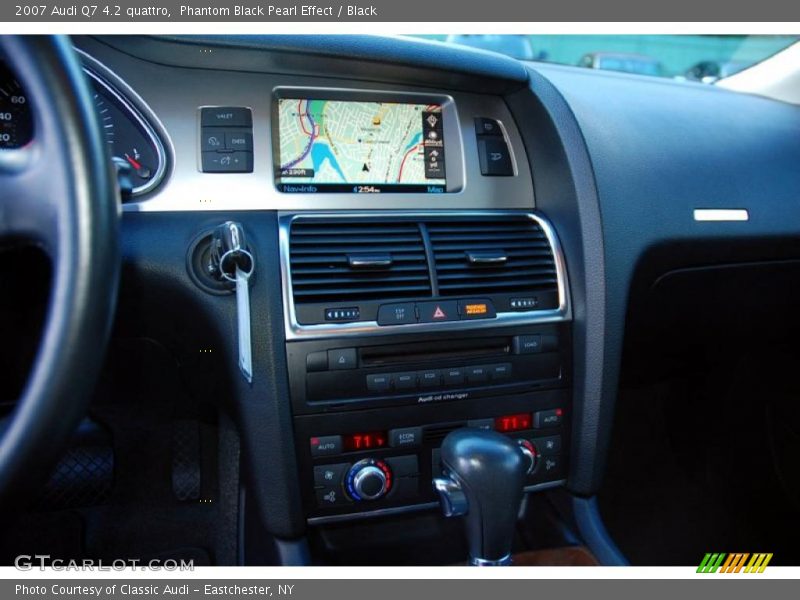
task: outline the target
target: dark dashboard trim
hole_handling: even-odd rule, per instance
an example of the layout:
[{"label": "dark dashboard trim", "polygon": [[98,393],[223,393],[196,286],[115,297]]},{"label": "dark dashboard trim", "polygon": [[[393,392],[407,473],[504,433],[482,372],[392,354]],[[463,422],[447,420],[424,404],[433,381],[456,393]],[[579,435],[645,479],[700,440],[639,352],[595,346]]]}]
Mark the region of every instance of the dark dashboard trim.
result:
[{"label": "dark dashboard trim", "polygon": [[317,76],[323,73],[330,78],[381,82],[485,93],[503,94],[524,88],[528,81],[528,72],[521,62],[506,56],[465,47],[455,47],[432,41],[411,38],[365,35],[235,35],[231,36],[193,35],[189,36],[98,36],[91,39],[136,58],[158,64],[180,67],[263,73]]},{"label": "dark dashboard trim", "polygon": [[570,277],[573,325],[573,387],[574,393],[572,446],[568,490],[581,495],[590,495],[596,491],[602,479],[607,445],[610,437],[608,427],[603,426],[613,417],[616,371],[608,378],[605,350],[606,336],[606,293],[604,240],[601,214],[593,167],[583,135],[571,108],[556,87],[535,69],[530,68],[530,88],[506,98],[526,146],[526,152],[531,165],[538,210],[543,212],[557,231]]}]

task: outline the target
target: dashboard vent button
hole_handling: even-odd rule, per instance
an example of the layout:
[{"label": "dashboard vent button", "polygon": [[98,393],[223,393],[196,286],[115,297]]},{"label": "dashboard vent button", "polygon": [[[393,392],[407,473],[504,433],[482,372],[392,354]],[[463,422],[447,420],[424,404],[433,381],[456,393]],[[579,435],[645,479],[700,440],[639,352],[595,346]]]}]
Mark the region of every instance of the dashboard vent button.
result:
[{"label": "dashboard vent button", "polygon": [[516,299],[523,295],[529,296],[556,297],[558,288],[556,265],[552,247],[544,231],[537,222],[525,217],[516,218],[512,217],[493,220],[460,220],[427,222],[427,227],[432,247],[440,296],[493,296],[510,294]]},{"label": "dashboard vent button", "polygon": [[431,285],[424,245],[419,225],[413,222],[382,222],[374,220],[330,221],[299,220],[292,223],[290,237],[290,264],[294,304],[326,303],[330,304],[347,302],[356,305],[360,301],[383,300],[389,301],[431,296]]}]

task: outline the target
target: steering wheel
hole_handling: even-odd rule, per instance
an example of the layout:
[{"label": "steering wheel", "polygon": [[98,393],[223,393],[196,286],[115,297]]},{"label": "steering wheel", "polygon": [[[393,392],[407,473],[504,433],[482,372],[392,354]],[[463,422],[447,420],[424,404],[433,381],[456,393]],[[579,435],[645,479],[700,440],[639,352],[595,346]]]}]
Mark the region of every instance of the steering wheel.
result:
[{"label": "steering wheel", "polygon": [[[115,307],[119,275],[119,198],[115,173],[104,142],[91,94],[79,60],[67,38],[43,36],[0,36],[0,51],[26,91],[33,117],[34,141],[19,149],[0,150],[0,244],[34,243],[48,254],[52,264],[51,294],[41,337],[26,384],[10,418],[0,427],[0,503],[31,486],[52,462],[84,415],[102,363]],[[3,281],[3,294],[14,294],[14,281]]]}]

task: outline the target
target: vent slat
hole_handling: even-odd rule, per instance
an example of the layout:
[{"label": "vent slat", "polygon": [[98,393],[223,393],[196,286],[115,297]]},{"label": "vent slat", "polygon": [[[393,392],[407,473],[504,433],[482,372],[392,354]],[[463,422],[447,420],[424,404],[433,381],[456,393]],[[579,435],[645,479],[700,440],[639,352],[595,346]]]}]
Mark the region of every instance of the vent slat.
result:
[{"label": "vent slat", "polygon": [[[298,248],[292,244],[292,252],[301,255],[325,254],[330,253],[341,254],[345,256],[352,253],[358,253],[366,251],[363,247],[355,246],[343,241],[337,244],[332,244],[315,247],[306,247]],[[390,250],[394,253],[412,253],[419,256],[424,260],[424,248],[408,244],[398,244],[394,246],[386,240],[376,241],[371,250],[379,249],[382,251]]]},{"label": "vent slat", "polygon": [[491,250],[526,249],[532,247],[532,242],[524,240],[516,241],[495,236],[494,241],[480,241],[476,242],[468,241],[460,241],[452,242],[448,239],[447,241],[431,241],[435,252],[451,250],[461,250],[465,249],[476,250]]},{"label": "vent slat", "polygon": [[[352,275],[353,271],[349,267],[329,265],[330,266],[321,267],[312,262],[312,266],[307,266],[300,264],[294,267],[294,272],[303,276],[307,275],[311,276],[316,275]],[[407,265],[392,265],[391,272],[415,273],[422,273],[427,275],[428,271],[426,266],[420,266],[416,264],[411,264]],[[345,260],[339,264],[348,264]],[[369,276],[374,276],[374,273],[369,273]]]},{"label": "vent slat", "polygon": [[335,285],[347,285],[352,283],[362,285],[366,284],[381,285],[382,283],[407,282],[423,282],[427,283],[428,279],[427,273],[413,276],[399,276],[391,274],[385,275],[377,273],[370,276],[365,273],[364,276],[340,277],[315,277],[303,278],[299,281],[294,282],[295,286],[300,287],[316,286]]},{"label": "vent slat", "polygon": [[[512,218],[507,220],[486,223],[474,222],[453,222],[430,224],[428,230],[434,254],[435,267],[441,296],[484,295],[502,293],[546,292],[557,289],[557,272],[552,249],[545,233],[537,223],[524,219]],[[468,253],[472,251],[502,251],[507,258],[506,263],[489,265],[474,265],[469,262]]]},{"label": "vent slat", "polygon": [[[450,273],[437,276],[441,285],[462,280],[471,281],[478,281],[508,278],[508,272],[504,270],[481,270],[480,272],[476,271],[472,271],[467,273]],[[534,278],[550,277],[555,278],[556,274],[555,269],[549,268],[550,269],[522,270],[515,270],[514,275],[517,278],[529,277]]]},{"label": "vent slat", "polygon": [[292,245],[296,246],[326,244],[341,244],[344,235],[347,244],[370,244],[368,245],[380,244],[415,243],[419,236],[407,235],[399,235],[393,236],[388,241],[385,237],[386,233],[379,236],[375,235],[356,235],[352,234],[313,236],[300,236],[292,239]]},{"label": "vent slat", "polygon": [[[425,248],[418,225],[414,223],[386,223],[364,219],[344,222],[328,223],[297,221],[292,224],[290,242],[290,263],[295,303],[334,303],[378,299],[399,299],[431,296],[431,288]],[[348,256],[366,253],[388,254],[393,263],[385,268],[362,270],[350,267]]]},{"label": "vent slat", "polygon": [[[292,257],[291,264],[306,265],[345,265],[349,264],[348,259],[346,254],[327,254],[299,255],[295,252],[291,251]],[[395,263],[399,262],[413,264],[425,264],[425,255],[421,253],[413,254],[393,253],[392,258]]]},{"label": "vent slat", "polygon": [[[551,268],[553,264],[551,259],[547,257],[543,257],[539,259],[521,259],[515,262],[515,267],[518,269],[539,268]],[[463,258],[462,260],[444,261],[441,260],[437,261],[437,270],[444,275],[451,271],[460,271],[464,270]]]},{"label": "vent slat", "polygon": [[371,286],[364,287],[349,287],[345,289],[326,289],[320,288],[312,290],[295,289],[294,294],[295,298],[314,298],[316,302],[321,302],[327,300],[338,303],[341,299],[356,296],[360,299],[387,298],[395,298],[404,297],[409,294],[415,296],[429,294],[431,289],[427,286],[387,286],[378,288]]}]

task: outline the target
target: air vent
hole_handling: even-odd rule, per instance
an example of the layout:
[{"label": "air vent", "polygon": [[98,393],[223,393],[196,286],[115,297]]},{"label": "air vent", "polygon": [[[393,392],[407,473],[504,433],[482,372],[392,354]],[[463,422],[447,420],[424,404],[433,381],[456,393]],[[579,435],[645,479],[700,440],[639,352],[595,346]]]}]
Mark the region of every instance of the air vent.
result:
[{"label": "air vent", "polygon": [[325,221],[298,220],[292,223],[290,241],[290,264],[294,304],[328,304],[380,300],[397,300],[429,296],[431,289],[424,245],[418,224],[411,222],[386,222],[375,219],[343,222],[329,219]]},{"label": "air vent", "polygon": [[440,296],[475,296],[501,294],[538,294],[557,291],[557,275],[553,252],[546,234],[537,222],[526,218],[514,218],[498,220],[461,220],[428,222],[427,226],[432,246]]}]

